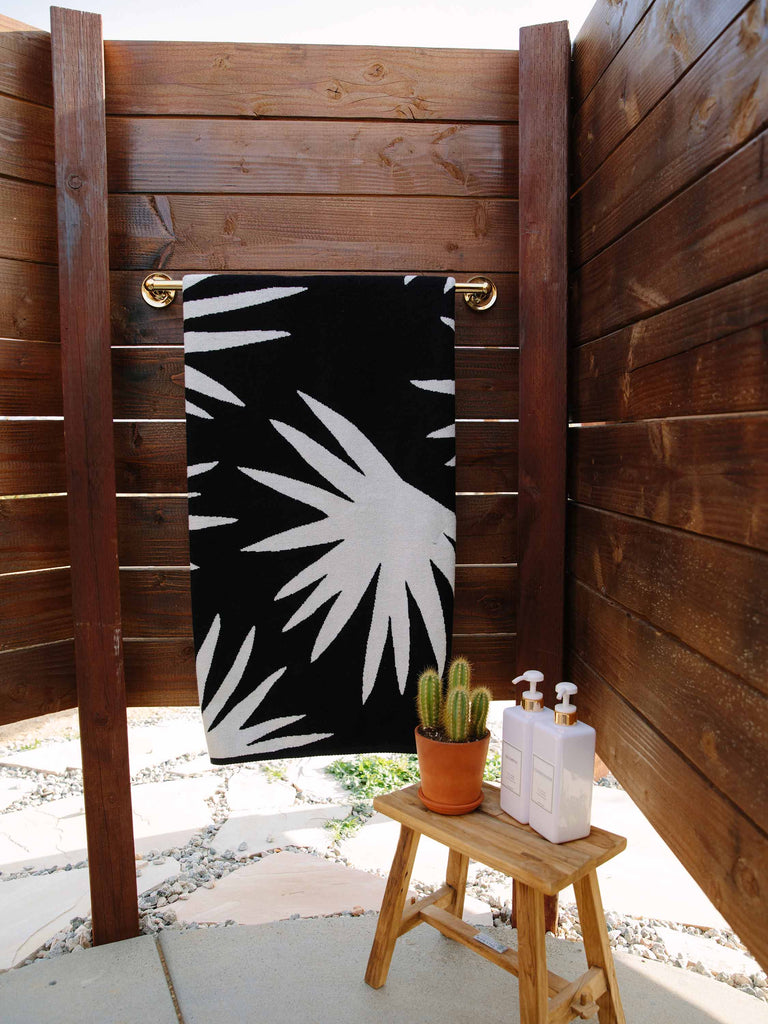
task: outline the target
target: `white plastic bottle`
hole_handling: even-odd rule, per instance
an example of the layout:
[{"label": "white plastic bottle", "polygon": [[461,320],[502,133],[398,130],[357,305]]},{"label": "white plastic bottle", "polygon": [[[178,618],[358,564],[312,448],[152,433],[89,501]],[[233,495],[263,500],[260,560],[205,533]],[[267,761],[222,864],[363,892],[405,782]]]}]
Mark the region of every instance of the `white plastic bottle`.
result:
[{"label": "white plastic bottle", "polygon": [[539,670],[529,670],[513,680],[514,685],[526,680],[530,687],[523,695],[522,704],[506,709],[502,721],[502,767],[500,797],[501,809],[523,824],[529,822],[529,804],[530,796],[533,730],[535,721],[553,721],[553,711],[543,707],[543,694],[537,690],[537,684],[543,682],[544,676]]},{"label": "white plastic bottle", "polygon": [[570,699],[577,691],[576,684],[562,681],[555,687],[560,701],[554,708],[554,720],[545,720],[537,716],[533,735],[530,825],[540,834],[553,843],[562,843],[588,836],[590,830],[595,744],[595,729],[577,720],[576,709]]}]

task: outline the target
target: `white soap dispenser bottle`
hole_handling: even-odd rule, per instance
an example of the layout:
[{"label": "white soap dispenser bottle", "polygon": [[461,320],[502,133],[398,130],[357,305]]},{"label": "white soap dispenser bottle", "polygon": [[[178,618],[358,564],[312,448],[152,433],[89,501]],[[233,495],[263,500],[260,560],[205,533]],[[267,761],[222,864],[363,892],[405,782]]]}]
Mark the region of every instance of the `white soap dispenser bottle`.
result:
[{"label": "white soap dispenser bottle", "polygon": [[529,670],[512,680],[514,685],[526,680],[529,684],[529,689],[523,693],[522,704],[506,709],[502,721],[502,769],[500,793],[501,809],[523,824],[529,822],[533,729],[535,720],[553,720],[553,711],[543,707],[543,695],[536,686],[543,682],[544,676],[539,670]]},{"label": "white soap dispenser bottle", "polygon": [[530,823],[533,828],[552,843],[562,843],[585,837],[590,831],[595,745],[595,729],[577,720],[576,709],[570,699],[577,691],[576,684],[561,681],[555,688],[560,701],[555,707],[553,720],[537,720],[533,736]]}]

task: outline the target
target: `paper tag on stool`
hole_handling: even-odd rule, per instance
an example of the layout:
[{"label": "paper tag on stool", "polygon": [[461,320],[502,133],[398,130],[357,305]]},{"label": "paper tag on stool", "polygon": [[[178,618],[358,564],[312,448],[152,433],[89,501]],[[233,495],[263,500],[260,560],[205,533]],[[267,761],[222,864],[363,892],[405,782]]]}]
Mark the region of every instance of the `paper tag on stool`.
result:
[{"label": "paper tag on stool", "polygon": [[482,932],[475,934],[474,939],[499,953],[507,951],[510,947],[506,945],[497,939],[485,933]]}]

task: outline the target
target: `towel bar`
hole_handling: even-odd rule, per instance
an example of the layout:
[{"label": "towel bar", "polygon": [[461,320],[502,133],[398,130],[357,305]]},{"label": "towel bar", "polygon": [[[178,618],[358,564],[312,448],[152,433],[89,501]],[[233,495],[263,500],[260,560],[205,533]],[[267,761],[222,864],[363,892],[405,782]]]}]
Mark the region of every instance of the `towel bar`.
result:
[{"label": "towel bar", "polygon": [[[161,309],[173,302],[176,292],[182,289],[183,280],[173,279],[163,272],[153,272],[142,281],[141,294],[147,304]],[[455,287],[456,291],[464,295],[465,301],[470,308],[479,312],[485,311],[493,306],[497,298],[497,289],[493,281],[483,276],[476,276],[465,282],[456,282]]]}]

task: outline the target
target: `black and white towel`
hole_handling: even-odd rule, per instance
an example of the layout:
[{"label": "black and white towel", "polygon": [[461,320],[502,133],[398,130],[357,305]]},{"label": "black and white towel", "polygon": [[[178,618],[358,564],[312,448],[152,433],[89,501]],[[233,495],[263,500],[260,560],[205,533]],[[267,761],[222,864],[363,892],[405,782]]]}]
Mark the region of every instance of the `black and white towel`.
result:
[{"label": "black and white towel", "polygon": [[193,623],[199,693],[211,760],[221,763],[300,755],[413,750],[416,678],[427,665],[444,666],[450,647],[455,557],[454,296],[453,279],[418,276],[376,277],[187,275],[184,279],[184,331]]}]

